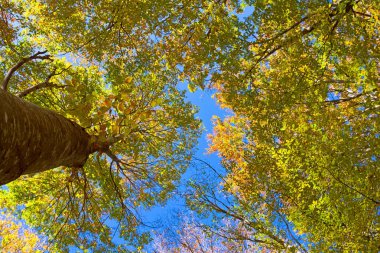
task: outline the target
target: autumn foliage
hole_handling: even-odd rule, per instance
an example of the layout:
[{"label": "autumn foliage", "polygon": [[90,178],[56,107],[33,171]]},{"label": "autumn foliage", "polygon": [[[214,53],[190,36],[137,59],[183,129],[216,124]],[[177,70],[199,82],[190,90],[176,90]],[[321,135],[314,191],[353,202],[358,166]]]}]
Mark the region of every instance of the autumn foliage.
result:
[{"label": "autumn foliage", "polygon": [[[9,122],[4,101],[0,105],[0,157],[7,166],[7,173],[16,173],[16,167],[22,169],[11,177],[0,168],[1,176],[12,181],[0,189],[0,210],[8,213],[0,219],[0,246],[10,251],[26,251],[47,247],[51,250],[65,252],[72,248],[102,252],[148,251],[154,247],[160,252],[254,252],[258,251],[291,252],[379,252],[380,160],[379,86],[380,82],[380,3],[376,0],[309,0],[305,1],[287,0],[175,0],[139,1],[1,0],[0,5],[0,76],[4,96],[26,107],[17,107],[7,103],[7,110],[15,110]],[[202,128],[196,107],[187,100],[183,84],[192,92],[198,89],[211,93],[226,115],[214,115],[214,131],[208,136],[210,152],[220,156],[221,166],[216,167],[193,156]],[[179,225],[177,237],[172,239],[158,230],[151,234],[139,212],[168,202],[174,195],[186,199],[186,207],[197,212],[194,218],[185,220]],[[44,136],[64,136],[65,125],[74,125],[86,145],[66,139],[49,138],[49,146],[30,155],[28,148]],[[42,115],[47,109],[64,123],[49,122],[55,127],[39,127],[34,135],[25,130],[28,125],[43,119]],[[202,167],[208,178],[191,177],[186,184],[181,178],[186,170]],[[47,164],[45,168],[26,173],[27,167],[33,164]],[[17,233],[23,238],[18,244],[10,245]],[[29,105],[36,109],[34,115],[28,113]],[[56,163],[57,155],[64,162]],[[80,151],[80,158],[72,158]]]}]

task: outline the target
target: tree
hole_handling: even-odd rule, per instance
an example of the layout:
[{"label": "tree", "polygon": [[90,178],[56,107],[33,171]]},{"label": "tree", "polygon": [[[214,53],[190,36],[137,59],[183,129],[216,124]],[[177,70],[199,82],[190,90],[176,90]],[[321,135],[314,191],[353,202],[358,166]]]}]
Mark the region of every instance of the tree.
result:
[{"label": "tree", "polygon": [[[138,209],[165,202],[171,195],[191,159],[192,151],[198,135],[199,121],[195,117],[196,109],[184,99],[184,91],[178,91],[177,69],[161,69],[158,63],[160,56],[150,57],[152,52],[147,30],[143,35],[144,43],[137,34],[124,45],[134,26],[124,27],[121,22],[127,22],[142,27],[143,16],[126,15],[125,11],[134,12],[125,6],[120,14],[119,27],[106,42],[102,36],[108,35],[108,29],[102,30],[105,17],[112,24],[112,17],[122,1],[98,3],[62,1],[2,1],[1,6],[1,19],[0,28],[3,39],[0,46],[2,89],[0,93],[0,184],[8,184],[0,190],[0,208],[17,215],[40,234],[48,236],[49,246],[65,252],[69,246],[100,251],[111,250],[122,251],[148,243],[149,236],[137,226],[143,222],[138,215]],[[122,52],[116,50],[115,41],[119,41]],[[124,243],[115,243],[115,237],[123,239]],[[68,33],[71,38],[63,39]]]},{"label": "tree", "polygon": [[[276,209],[263,197],[254,203],[242,198],[241,194],[223,176],[227,171],[221,171],[216,169],[205,161],[199,160],[197,174],[189,181],[187,190],[184,195],[187,202],[188,207],[201,215],[200,217],[206,218],[204,224],[199,225],[195,224],[188,224],[187,226],[194,227],[199,233],[208,235],[206,241],[216,245],[223,243],[224,246],[229,245],[227,248],[223,247],[216,251],[227,252],[231,251],[238,252],[307,252],[305,238],[294,230],[293,224],[287,219],[286,215],[282,213],[280,209]],[[206,246],[207,249],[214,250],[215,248]],[[185,238],[189,236],[183,235]],[[163,241],[165,245],[165,237]]]},{"label": "tree", "polygon": [[[48,236],[63,250],[69,245],[102,250],[108,247],[117,248],[112,238],[116,230],[132,245],[147,243],[147,235],[138,230],[136,224],[141,222],[136,213],[136,208],[163,202],[169,197],[183,171],[191,159],[191,151],[198,134],[199,121],[194,118],[194,108],[183,100],[184,93],[177,90],[178,81],[186,81],[191,91],[197,87],[213,89],[220,105],[231,112],[230,118],[216,119],[210,150],[221,155],[226,173],[222,178],[223,191],[233,201],[226,206],[211,194],[214,188],[194,182],[191,207],[231,218],[252,232],[250,236],[262,240],[273,249],[285,251],[377,251],[379,238],[380,171],[377,147],[379,143],[379,126],[377,110],[379,106],[379,5],[376,0],[305,1],[239,0],[193,1],[167,0],[151,1],[86,1],[21,0],[1,2],[1,79],[8,93],[1,91],[2,104],[1,133],[2,156],[1,165],[9,171],[13,162],[19,169],[1,178],[2,183],[13,180],[22,173],[38,172],[35,176],[22,178],[11,183],[2,191],[3,207],[20,215],[29,224]],[[61,122],[61,131],[42,130],[51,134],[40,159],[30,160],[34,153],[27,154],[25,145],[40,146],[38,139],[23,131],[12,131],[18,143],[7,139],[5,124],[18,125],[17,129],[25,129],[25,119],[38,121],[42,114]],[[58,140],[66,125],[76,133],[75,143],[65,138],[69,145]],[[61,168],[39,172],[60,165],[67,165],[72,169]],[[35,113],[33,118],[24,116],[29,109]],[[74,145],[81,153],[65,148]],[[39,124],[35,133],[40,133],[44,124]],[[35,105],[19,100],[15,95]],[[111,228],[115,221],[119,228]]]},{"label": "tree", "polygon": [[[379,41],[379,3],[374,1],[247,1],[253,8],[253,13],[241,19],[232,15],[210,15],[208,21],[198,25],[203,30],[190,40],[186,57],[181,59],[184,64],[204,59],[202,67],[208,74],[209,86],[215,89],[218,102],[225,108],[231,111],[230,117],[215,120],[214,132],[210,137],[212,143],[210,151],[220,154],[227,172],[223,184],[226,191],[236,198],[229,214],[220,202],[210,201],[206,190],[196,186],[194,193],[199,193],[199,207],[213,210],[229,215],[238,214],[236,218],[246,220],[253,225],[251,229],[262,234],[262,220],[267,228],[279,234],[278,221],[282,215],[293,231],[304,239],[305,251],[378,251],[380,188],[379,153],[377,147],[379,143],[379,94],[378,87],[380,83]],[[225,5],[216,7],[209,13],[228,12],[228,6],[237,11],[242,5],[229,2]],[[200,41],[208,42],[208,58],[204,57]],[[295,241],[289,233],[288,238],[296,246]],[[196,74],[186,73],[190,76],[196,79]],[[286,231],[286,223],[282,226]]]}]

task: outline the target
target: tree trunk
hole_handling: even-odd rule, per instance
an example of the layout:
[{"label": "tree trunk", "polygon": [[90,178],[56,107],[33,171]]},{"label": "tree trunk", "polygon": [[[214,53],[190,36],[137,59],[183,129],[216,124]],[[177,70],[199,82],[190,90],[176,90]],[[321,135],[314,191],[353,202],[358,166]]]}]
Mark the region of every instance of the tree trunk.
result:
[{"label": "tree trunk", "polygon": [[37,106],[0,89],[0,185],[6,184],[16,179],[22,175],[41,172],[47,170],[60,166],[76,167],[83,166],[86,161],[89,154],[93,151],[90,144],[90,136],[82,127],[66,118],[52,111]]}]

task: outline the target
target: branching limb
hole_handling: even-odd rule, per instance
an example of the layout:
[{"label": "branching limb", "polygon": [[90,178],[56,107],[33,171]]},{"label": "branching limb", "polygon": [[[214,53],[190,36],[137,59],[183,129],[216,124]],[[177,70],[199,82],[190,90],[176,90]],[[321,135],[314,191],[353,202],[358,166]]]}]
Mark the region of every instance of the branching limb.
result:
[{"label": "branching limb", "polygon": [[66,69],[65,69],[60,72],[56,72],[56,69],[55,69],[46,77],[45,81],[29,88],[23,91],[18,93],[18,97],[20,97],[21,98],[26,96],[35,91],[45,88],[49,87],[50,88],[65,88],[69,85],[58,85],[49,81],[54,76],[56,76],[62,74]]},{"label": "branching limb", "polygon": [[24,58],[20,61],[14,66],[10,69],[3,81],[1,86],[3,90],[7,91],[8,87],[8,84],[13,74],[26,63],[30,61],[38,59],[43,60],[51,60],[51,56],[50,55],[46,55],[47,51],[40,51],[27,58]]},{"label": "branching limb", "polygon": [[123,160],[118,158],[110,149],[108,149],[103,152],[109,157],[113,160],[111,161],[115,163],[118,170],[130,183],[133,188],[137,189],[136,185],[134,184],[132,179],[128,176],[126,175],[124,171],[124,167],[126,164]]}]

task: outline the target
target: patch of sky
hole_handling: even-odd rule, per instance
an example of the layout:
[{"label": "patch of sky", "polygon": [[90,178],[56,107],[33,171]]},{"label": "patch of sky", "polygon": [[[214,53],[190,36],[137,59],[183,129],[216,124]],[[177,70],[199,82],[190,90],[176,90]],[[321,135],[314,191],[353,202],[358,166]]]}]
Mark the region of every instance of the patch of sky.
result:
[{"label": "patch of sky", "polygon": [[281,142],[279,137],[275,135],[271,138],[273,138],[273,142],[274,142],[276,146],[280,144]]},{"label": "patch of sky", "polygon": [[242,22],[245,21],[246,18],[252,15],[254,11],[254,7],[252,6],[248,6],[244,7],[244,8],[243,12],[239,13],[235,13],[238,18],[238,20]]},{"label": "patch of sky", "polygon": [[327,93],[327,99],[325,100],[329,101],[333,101],[338,100],[341,98],[341,93],[339,92],[334,91],[330,91],[328,92]]},{"label": "patch of sky", "polygon": [[246,6],[243,11],[242,13],[233,13],[236,15],[239,22],[239,27],[240,25],[242,29],[240,29],[241,34],[244,38],[244,40],[251,43],[256,41],[257,39],[256,34],[257,36],[258,30],[253,21],[251,17],[254,11],[254,7],[250,6]]}]

